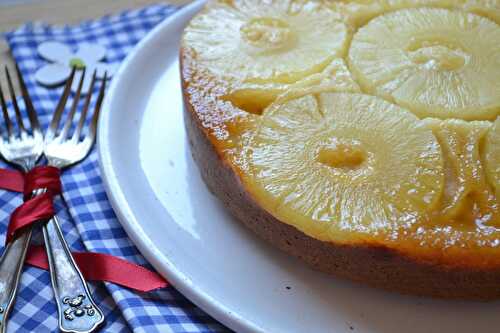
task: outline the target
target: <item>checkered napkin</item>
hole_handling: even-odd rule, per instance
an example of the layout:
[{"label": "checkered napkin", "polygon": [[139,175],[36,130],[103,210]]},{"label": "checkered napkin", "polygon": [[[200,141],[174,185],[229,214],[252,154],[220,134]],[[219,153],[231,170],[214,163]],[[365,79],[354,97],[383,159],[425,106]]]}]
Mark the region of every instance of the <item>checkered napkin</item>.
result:
[{"label": "checkered napkin", "polygon": [[[47,89],[37,84],[32,74],[46,62],[37,55],[37,44],[48,41],[58,41],[75,48],[82,42],[99,43],[107,48],[107,63],[119,63],[149,30],[180,8],[166,5],[155,5],[141,9],[82,23],[77,26],[54,27],[38,23],[29,23],[5,35],[12,53],[22,72],[42,124],[47,125],[63,88]],[[73,250],[80,251],[86,250],[114,255],[142,265],[148,265],[132,243],[119,223],[105,194],[98,165],[95,149],[85,161],[64,172],[62,179],[65,199],[70,211],[60,202],[55,203],[66,238]],[[171,287],[150,293],[139,293],[108,283],[92,283],[91,288],[96,300],[105,313],[107,320],[102,332],[217,332],[228,331]],[[8,332],[57,332],[57,315],[48,272],[27,266],[23,274],[15,308],[10,317]],[[0,190],[0,244],[4,243],[6,228],[10,215],[21,202],[21,195]],[[40,235],[35,235],[35,241],[41,241]]]}]

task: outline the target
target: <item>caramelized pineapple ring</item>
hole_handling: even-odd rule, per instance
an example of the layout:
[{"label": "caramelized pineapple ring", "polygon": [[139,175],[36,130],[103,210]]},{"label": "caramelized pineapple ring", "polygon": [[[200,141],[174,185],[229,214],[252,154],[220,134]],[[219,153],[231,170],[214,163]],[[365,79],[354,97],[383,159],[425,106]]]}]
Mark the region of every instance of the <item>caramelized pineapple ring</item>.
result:
[{"label": "caramelized pineapple ring", "polygon": [[466,0],[462,7],[466,11],[480,15],[488,18],[494,21],[498,24],[500,24],[500,1],[496,0]]},{"label": "caramelized pineapple ring", "polygon": [[438,205],[444,182],[442,155],[438,143],[431,130],[421,125],[418,119],[408,111],[372,96],[346,93],[322,93],[318,95],[309,95],[271,106],[262,117],[260,125],[250,142],[245,157],[249,172],[243,177],[246,186],[260,204],[282,221],[292,224],[309,235],[325,240],[342,237],[342,231],[380,232],[397,230],[401,227],[409,227],[419,220],[424,214]]},{"label": "caramelized pineapple ring", "polygon": [[490,20],[477,15],[443,9],[422,8],[402,10],[380,16],[372,20],[355,34],[349,52],[349,66],[365,91],[385,98],[409,109],[421,117],[454,118],[470,120],[479,120],[494,119],[500,112],[500,26]]},{"label": "caramelized pineapple ring", "polygon": [[331,1],[331,7],[342,14],[342,15],[348,22],[356,27],[362,26],[375,17],[390,11],[402,9],[426,7],[451,8],[458,6],[460,1],[454,0],[340,0],[340,1]]},{"label": "caramelized pineapple ring", "polygon": [[362,26],[375,17],[388,12],[402,9],[431,7],[429,8],[442,8],[460,10],[480,15],[488,18],[500,24],[500,1],[496,0],[336,0],[328,3],[334,10],[340,12],[343,18],[352,25],[357,28]]},{"label": "caramelized pineapple ring", "polygon": [[186,29],[183,41],[185,47],[194,48],[198,63],[219,77],[228,77],[241,81],[261,84],[272,83],[292,83],[306,76],[323,70],[333,58],[345,53],[348,36],[346,25],[341,21],[339,15],[317,2],[306,2],[298,0],[279,0],[265,1],[235,0],[233,1],[217,1],[209,4],[205,11],[193,19]]}]

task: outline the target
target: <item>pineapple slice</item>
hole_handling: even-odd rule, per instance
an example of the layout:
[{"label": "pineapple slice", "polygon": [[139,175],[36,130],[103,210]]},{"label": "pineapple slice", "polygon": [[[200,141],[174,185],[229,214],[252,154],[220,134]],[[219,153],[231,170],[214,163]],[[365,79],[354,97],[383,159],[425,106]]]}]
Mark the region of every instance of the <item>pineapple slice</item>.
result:
[{"label": "pineapple slice", "polygon": [[494,21],[500,25],[500,0],[467,0],[463,6],[465,10],[488,18]]},{"label": "pineapple slice", "polygon": [[348,37],[347,27],[341,20],[338,14],[321,5],[318,1],[278,0],[219,0],[209,5],[203,13],[195,17],[184,31],[184,46],[194,49],[198,63],[207,68],[217,76],[233,78],[238,81],[261,84],[272,83],[292,83],[308,75],[319,72],[325,68],[334,57],[342,55],[346,52]]},{"label": "pineapple slice", "polygon": [[364,90],[392,101],[409,109],[420,117],[455,118],[470,120],[484,120],[496,118],[500,111],[500,31],[500,26],[486,18],[473,14],[443,9],[420,8],[401,10],[383,15],[374,19],[356,33],[351,44],[348,59],[351,70]]},{"label": "pineapple slice", "polygon": [[500,0],[343,0],[330,2],[330,5],[334,10],[339,12],[346,20],[349,24],[355,27],[361,27],[370,20],[387,12],[403,9],[429,7],[433,8],[460,9],[486,17],[500,24]]},{"label": "pineapple slice", "polygon": [[497,203],[500,203],[500,118],[497,118],[486,138],[484,159],[485,163],[487,176],[490,183],[496,191],[496,195]]},{"label": "pineapple slice", "polygon": [[323,240],[341,240],[344,231],[379,232],[412,226],[426,212],[437,206],[443,189],[444,178],[442,157],[439,145],[431,130],[426,127],[410,112],[376,97],[361,94],[341,93],[323,93],[316,95],[308,95],[280,104],[274,104],[265,111],[259,127],[249,143],[245,155],[247,171],[243,177],[246,187],[261,205],[283,222],[292,224],[310,236]]},{"label": "pineapple slice", "polygon": [[343,0],[341,1],[335,1],[331,3],[332,8],[342,14],[347,20],[347,22],[356,27],[362,26],[375,17],[390,11],[401,9],[424,7],[427,6],[443,8],[451,8],[457,5],[459,1],[455,0]]},{"label": "pineapple slice", "polygon": [[475,215],[471,208],[474,204],[483,215],[492,204],[491,199],[492,194],[487,184],[481,159],[480,148],[482,142],[491,126],[491,122],[479,121],[468,122],[461,120],[449,120],[425,119],[424,121],[433,131],[439,142],[444,155],[445,179],[445,188],[440,208],[438,210],[439,219],[447,223],[451,220],[469,220],[473,217],[464,215]]}]

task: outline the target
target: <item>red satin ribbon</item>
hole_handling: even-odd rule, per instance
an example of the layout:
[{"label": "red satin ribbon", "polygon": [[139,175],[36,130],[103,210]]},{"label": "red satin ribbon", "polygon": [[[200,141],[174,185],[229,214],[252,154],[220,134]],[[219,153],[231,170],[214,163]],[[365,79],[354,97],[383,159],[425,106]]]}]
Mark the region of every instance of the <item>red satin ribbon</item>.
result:
[{"label": "red satin ribbon", "polygon": [[[38,167],[25,174],[0,168],[0,188],[12,191],[24,193],[25,202],[16,209],[11,216],[7,232],[6,243],[10,242],[19,231],[40,221],[45,221],[54,216],[53,197],[61,193],[60,173],[59,169],[52,167]],[[108,281],[132,289],[143,292],[147,292],[169,286],[168,282],[156,273],[145,268],[114,256],[99,253],[83,252],[73,252],[74,258],[86,279],[97,281]],[[48,260],[45,250],[40,246],[31,246],[27,254],[26,263],[47,270],[49,269]],[[31,193],[35,190],[42,188],[48,189],[46,193],[31,198]]]},{"label": "red satin ribbon", "polygon": [[[86,279],[94,281],[105,281],[110,282],[132,289],[143,292],[147,292],[168,286],[168,282],[156,273],[138,265],[129,262],[123,259],[109,255],[99,253],[85,252],[72,252],[74,258]],[[26,257],[26,263],[42,269],[48,270],[49,266],[46,252],[42,246],[31,246]]]},{"label": "red satin ribbon", "polygon": [[[46,221],[56,214],[53,205],[53,197],[61,193],[62,188],[60,180],[60,169],[53,167],[36,167],[22,177],[13,177],[9,182],[9,189],[24,193],[24,203],[15,209],[11,216],[7,231],[6,240],[6,244],[11,241],[17,231],[39,221]],[[38,189],[42,189],[47,189],[45,193],[32,197],[32,192]],[[7,172],[12,175],[12,170]],[[18,188],[14,188],[14,185],[18,185]],[[17,184],[12,182],[17,180]],[[0,182],[0,188],[3,186]],[[0,168],[0,174],[2,173]]]}]

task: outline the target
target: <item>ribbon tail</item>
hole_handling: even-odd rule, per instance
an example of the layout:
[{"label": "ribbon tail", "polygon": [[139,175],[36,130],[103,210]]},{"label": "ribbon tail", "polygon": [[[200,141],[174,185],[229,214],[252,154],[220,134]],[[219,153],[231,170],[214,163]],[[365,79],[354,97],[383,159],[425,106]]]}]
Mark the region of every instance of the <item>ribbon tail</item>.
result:
[{"label": "ribbon tail", "polygon": [[[88,252],[72,252],[74,258],[82,273],[87,280],[98,281],[105,281],[120,285],[140,292],[148,292],[169,286],[168,282],[158,274],[143,267],[113,256],[104,254]],[[49,269],[48,261],[46,253],[42,246],[31,246],[27,254],[26,263],[45,270]]]}]

